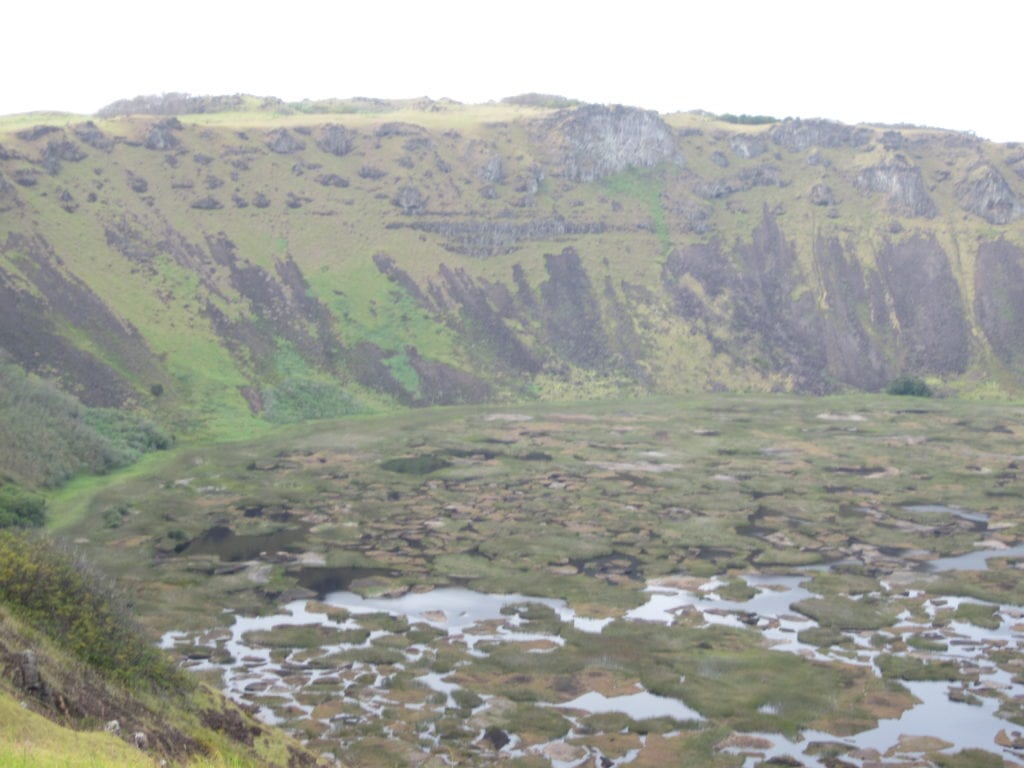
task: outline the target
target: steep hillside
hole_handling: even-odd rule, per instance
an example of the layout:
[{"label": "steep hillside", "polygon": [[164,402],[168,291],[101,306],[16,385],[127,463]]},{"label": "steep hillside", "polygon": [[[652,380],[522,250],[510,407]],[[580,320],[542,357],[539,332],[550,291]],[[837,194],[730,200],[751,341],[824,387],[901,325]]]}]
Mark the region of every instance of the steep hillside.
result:
[{"label": "steep hillside", "polygon": [[[1024,378],[1024,149],[939,130],[842,125],[824,120],[789,120],[750,125],[701,114],[669,115],[535,97],[486,106],[364,100],[294,105],[243,97],[175,103],[140,100],[112,106],[101,119],[38,115],[0,120],[0,346],[25,369],[51,377],[89,406],[142,405],[176,428],[229,436],[251,433],[265,424],[388,406],[588,395],[723,390],[876,390],[901,373],[929,377],[953,392],[1019,392]],[[117,115],[124,110],[181,114]]]},{"label": "steep hillside", "polygon": [[7,766],[78,766],[229,765],[302,767],[319,765],[316,758],[280,732],[256,722],[250,715],[172,665],[151,643],[103,579],[77,559],[43,539],[0,530],[0,764]]}]

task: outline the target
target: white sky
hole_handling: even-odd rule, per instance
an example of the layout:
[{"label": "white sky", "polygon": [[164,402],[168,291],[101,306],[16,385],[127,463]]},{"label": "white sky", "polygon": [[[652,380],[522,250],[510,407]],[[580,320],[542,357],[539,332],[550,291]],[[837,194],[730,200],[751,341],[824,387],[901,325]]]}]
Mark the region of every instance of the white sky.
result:
[{"label": "white sky", "polygon": [[451,98],[475,104],[534,90],[602,103],[623,103],[667,112],[693,110],[836,119],[845,122],[904,122],[970,131],[998,141],[1024,140],[1024,117],[1020,86],[1024,5],[1020,0],[973,0],[969,4],[936,0],[700,0],[606,2],[566,0],[434,0],[335,0],[331,2],[240,0],[51,0],[10,2],[2,13],[0,115],[44,109],[90,113],[117,99],[168,92],[273,95],[289,100],[350,96]]}]

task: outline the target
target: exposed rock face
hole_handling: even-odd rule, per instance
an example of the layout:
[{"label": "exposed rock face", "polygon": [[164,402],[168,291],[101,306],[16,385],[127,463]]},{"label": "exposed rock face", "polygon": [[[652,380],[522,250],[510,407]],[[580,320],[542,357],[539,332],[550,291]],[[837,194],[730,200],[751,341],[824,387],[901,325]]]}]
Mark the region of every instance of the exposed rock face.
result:
[{"label": "exposed rock face", "polygon": [[353,137],[350,131],[341,125],[329,124],[323,127],[317,140],[317,146],[323,151],[341,157],[351,152],[354,145]]},{"label": "exposed rock face", "polygon": [[404,215],[420,214],[424,212],[426,207],[426,199],[420,191],[415,186],[406,186],[400,189],[392,201],[395,206],[399,207]]},{"label": "exposed rock face", "polygon": [[332,174],[323,174],[316,177],[316,181],[323,186],[327,186],[339,188],[345,188],[349,186],[349,181],[340,175],[331,173]]},{"label": "exposed rock face", "polygon": [[443,363],[423,358],[415,348],[410,346],[405,349],[408,360],[418,376],[421,395],[416,404],[421,405],[446,405],[482,402],[491,395],[492,389],[488,383],[470,374]]},{"label": "exposed rock face", "polygon": [[855,186],[863,192],[881,192],[888,196],[892,210],[901,215],[931,218],[938,214],[938,209],[925,188],[920,170],[898,155],[895,162],[879,165],[862,170],[855,179]]},{"label": "exposed rock face", "polygon": [[589,182],[634,167],[649,167],[664,162],[680,162],[681,158],[671,130],[656,112],[621,106],[589,105],[573,109],[561,111],[545,123],[546,130],[560,138],[560,174],[575,181]]},{"label": "exposed rock face", "polygon": [[440,234],[446,239],[444,247],[452,252],[482,258],[513,252],[522,241],[549,239],[569,235],[592,233],[605,231],[602,223],[573,222],[560,218],[541,218],[525,221],[503,220],[462,220],[418,221],[409,225],[413,229]]},{"label": "exposed rock face", "polygon": [[487,161],[480,172],[481,178],[490,183],[500,183],[504,181],[505,175],[503,164],[500,156],[492,155]]},{"label": "exposed rock face", "polygon": [[810,120],[788,119],[783,122],[773,125],[767,133],[774,143],[792,152],[799,152],[814,147],[832,148],[843,146],[863,146],[871,141],[871,130],[858,128],[831,121],[815,119]]},{"label": "exposed rock face", "polygon": [[809,193],[809,199],[812,204],[819,206],[829,206],[834,205],[836,201],[832,190],[827,184],[819,183],[813,186]]},{"label": "exposed rock face", "polygon": [[993,350],[1002,362],[1018,370],[1024,370],[1024,249],[1003,240],[981,244],[976,262],[975,277],[975,296],[974,309],[979,322]]},{"label": "exposed rock face", "polygon": [[16,187],[0,173],[0,213],[4,213],[17,207],[19,203]]},{"label": "exposed rock face", "polygon": [[203,210],[216,210],[223,207],[221,203],[213,196],[206,196],[196,200],[191,205],[192,209]]},{"label": "exposed rock face", "polygon": [[41,162],[44,168],[52,175],[59,173],[62,162],[78,162],[84,159],[87,155],[77,144],[66,139],[49,141],[41,157]]},{"label": "exposed rock face", "polygon": [[577,251],[566,247],[559,255],[545,254],[545,267],[549,279],[540,285],[541,305],[550,346],[564,359],[588,368],[603,369],[608,365],[609,348],[598,306],[597,298]]},{"label": "exposed rock face", "polygon": [[166,120],[162,120],[151,128],[145,140],[144,145],[147,149],[158,151],[165,151],[179,147],[180,141],[174,132],[181,130],[182,126],[180,122],[175,118],[171,118]]},{"label": "exposed rock face", "polygon": [[776,166],[765,163],[754,167],[742,169],[735,177],[729,177],[710,180],[702,180],[694,183],[694,192],[701,197],[710,200],[727,197],[739,191],[743,191],[759,186],[786,186],[789,182],[783,178],[780,169]]},{"label": "exposed rock face", "polygon": [[291,154],[305,149],[305,143],[298,139],[287,129],[282,128],[268,133],[266,142],[266,146],[273,152],[280,154]]},{"label": "exposed rock face", "polygon": [[[819,331],[821,320],[812,295],[806,292],[796,296],[799,286],[804,283],[792,244],[786,240],[772,215],[765,209],[760,225],[751,234],[751,242],[737,244],[729,256],[718,241],[686,248],[670,255],[663,274],[663,283],[675,300],[677,311],[700,321],[712,344],[718,347],[725,344],[724,329],[730,327],[738,347],[732,351],[736,357],[749,355],[754,364],[777,366],[793,373],[802,391],[821,391],[826,389],[822,379],[826,364],[824,344]],[[707,300],[702,299],[685,285],[687,273],[699,283]],[[714,300],[723,294],[729,298],[726,306]]]},{"label": "exposed rock face", "polygon": [[[147,345],[134,329],[112,314],[103,301],[82,283],[60,271],[55,255],[45,241],[33,240],[11,233],[0,249],[0,255],[16,254],[26,256],[24,269],[39,295],[24,290],[22,280],[0,268],[0,346],[27,370],[40,373],[59,371],[67,378],[63,384],[89,406],[116,407],[131,402],[134,392],[127,380],[104,360],[117,360],[122,369],[132,372],[141,380],[159,380]],[[80,350],[61,334],[59,325],[81,328],[102,350],[102,356]]]},{"label": "exposed rock face", "polygon": [[730,140],[730,146],[735,154],[740,157],[746,159],[750,159],[755,158],[763,154],[767,151],[768,147],[764,137],[760,135],[752,135],[743,134],[734,136]]},{"label": "exposed rock face", "polygon": [[838,239],[819,237],[815,241],[814,256],[821,276],[825,306],[825,321],[822,328],[825,342],[829,373],[839,382],[869,391],[882,389],[897,373],[887,361],[896,343],[891,328],[885,292],[877,271],[864,271],[855,256],[848,257]]},{"label": "exposed rock face", "polygon": [[[449,319],[449,323],[459,326],[473,341],[472,349],[486,349],[488,359],[505,373],[535,373],[540,370],[540,363],[526,346],[506,324],[506,320],[514,317],[518,308],[512,304],[512,297],[507,291],[502,295],[478,283],[463,270],[450,268],[442,263],[439,272],[439,285],[431,284],[431,294],[434,302]],[[527,286],[528,298],[519,297],[519,306],[527,310],[534,307],[532,294]]]},{"label": "exposed rock face", "polygon": [[51,689],[44,679],[40,671],[36,654],[33,650],[29,649],[17,654],[12,654],[10,669],[12,681],[19,690],[43,702],[49,702],[51,695]]},{"label": "exposed rock face", "polygon": [[33,142],[47,135],[54,133],[59,132],[61,128],[51,125],[44,125],[38,125],[19,131],[15,134],[18,138],[24,141]]},{"label": "exposed rock face", "polygon": [[1007,224],[1021,216],[1024,211],[1024,206],[1003,177],[988,163],[976,168],[965,178],[958,183],[955,188],[956,197],[961,207],[993,224]]},{"label": "exposed rock face", "polygon": [[[0,212],[10,211],[12,237],[0,245],[0,347],[30,370],[56,372],[90,404],[118,405],[147,399],[150,383],[162,381],[176,398],[168,368],[116,313],[135,319],[138,306],[118,308],[99,265],[106,264],[161,312],[159,340],[196,324],[254,393],[272,371],[283,343],[319,375],[362,384],[406,404],[470,401],[488,392],[511,398],[531,387],[583,391],[593,386],[660,391],[738,386],[824,392],[846,385],[876,391],[902,372],[946,376],[984,370],[997,359],[1023,383],[1024,245],[1019,226],[1024,189],[1013,169],[1024,169],[1024,151],[934,131],[895,132],[798,119],[763,127],[700,129],[710,117],[672,117],[672,128],[651,112],[591,105],[473,126],[472,131],[391,122],[372,129],[338,114],[335,123],[256,133],[152,117],[120,120],[106,135],[91,123],[6,134],[0,152]],[[83,243],[82,260],[62,234],[58,254],[33,232],[73,213]],[[414,303],[418,317],[380,315],[391,335],[378,333],[364,321],[402,293]],[[374,254],[375,267],[392,282],[373,280],[358,297],[345,282],[351,269]],[[439,346],[414,348],[404,332],[435,325]],[[702,158],[700,174],[673,166],[682,155]],[[632,168],[652,169],[601,183],[607,175]],[[139,136],[159,155],[138,151]],[[303,270],[322,269],[307,285]]]},{"label": "exposed rock face", "polygon": [[108,137],[91,121],[74,126],[73,131],[75,135],[78,139],[92,148],[104,151],[109,151],[114,145],[114,141]]},{"label": "exposed rock face", "polygon": [[966,369],[970,353],[970,335],[960,291],[952,272],[948,255],[932,236],[917,235],[903,242],[886,244],[877,255],[878,266],[892,303],[898,325],[897,335],[907,371],[930,372],[942,375],[960,373]]}]

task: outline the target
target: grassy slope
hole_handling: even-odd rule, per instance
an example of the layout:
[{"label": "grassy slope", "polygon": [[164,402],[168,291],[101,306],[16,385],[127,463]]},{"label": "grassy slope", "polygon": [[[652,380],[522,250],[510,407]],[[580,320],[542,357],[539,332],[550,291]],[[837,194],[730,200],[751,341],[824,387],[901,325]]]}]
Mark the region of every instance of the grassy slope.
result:
[{"label": "grassy slope", "polygon": [[[472,371],[475,362],[451,328],[419,310],[372,267],[370,256],[384,251],[422,286],[435,279],[439,261],[479,278],[510,285],[512,265],[521,264],[534,288],[544,281],[544,254],[559,251],[567,242],[524,241],[513,254],[481,260],[447,252],[437,236],[381,227],[382,222],[405,223],[390,199],[401,186],[412,183],[425,192],[431,212],[498,219],[516,198],[511,183],[497,185],[498,199],[481,196],[478,166],[492,152],[502,157],[508,179],[546,161],[544,147],[530,143],[524,121],[550,114],[544,110],[503,105],[425,109],[411,102],[370,110],[331,114],[281,114],[263,110],[184,116],[179,135],[187,149],[170,168],[163,153],[121,143],[110,154],[94,150],[80,163],[64,163],[58,177],[41,176],[36,187],[17,189],[26,207],[4,214],[13,227],[41,231],[72,272],[141,332],[170,375],[168,397],[146,404],[170,418],[184,407],[189,416],[180,426],[216,438],[253,436],[265,429],[240,396],[239,387],[260,384],[275,376],[228,351],[199,311],[209,300],[231,318],[248,317],[253,309],[232,290],[225,271],[214,265],[204,280],[165,253],[147,268],[111,253],[103,228],[122,221],[155,243],[171,228],[187,242],[202,246],[206,238],[222,232],[237,245],[239,257],[272,272],[276,262],[291,256],[302,269],[313,295],[331,309],[336,336],[347,345],[370,340],[395,355],[386,362],[399,381],[415,388],[416,381],[404,356],[404,344],[414,344],[425,357]],[[681,142],[686,170],[630,171],[594,184],[570,184],[549,175],[532,201],[531,217],[562,215],[574,221],[609,221],[606,232],[572,237],[606,313],[605,278],[618,290],[622,280],[656,288],[667,250],[708,238],[687,231],[673,209],[680,202],[708,208],[718,237],[726,246],[747,240],[766,207],[780,212],[784,235],[794,243],[811,291],[817,291],[810,248],[815,236],[837,236],[868,265],[881,242],[932,232],[953,260],[954,273],[969,307],[973,296],[973,244],[979,236],[1019,240],[1018,230],[992,227],[959,212],[951,182],[930,184],[943,216],[906,221],[903,233],[892,234],[884,196],[859,193],[851,183],[857,169],[889,160],[894,153],[880,149],[819,148],[816,166],[783,149],[774,160],[788,182],[784,187],[755,187],[718,200],[702,201],[687,191],[690,179],[729,176],[765,162],[730,156],[730,167],[722,169],[711,158],[735,134],[763,133],[768,127],[730,125],[702,115],[682,114],[666,118],[674,128],[688,132]],[[786,378],[716,353],[661,301],[635,309],[643,314],[644,364],[658,391],[686,392],[706,388],[711,381],[738,391],[790,386]],[[358,133],[354,151],[340,158],[315,150],[315,137],[294,133],[308,148],[295,156],[267,153],[261,143],[267,130],[313,128],[325,122],[340,123]],[[927,181],[943,170],[958,178],[982,155],[1001,161],[1003,149],[987,146],[907,151]],[[554,399],[614,392],[622,385],[573,370],[566,376],[537,376],[531,391]],[[953,384],[965,393],[1015,386],[985,354],[977,354],[973,370]],[[403,137],[372,138],[384,122],[409,122],[431,131],[432,150],[406,150]],[[156,118],[96,120],[105,134],[140,142]],[[804,200],[812,184],[826,178],[840,202],[841,218],[830,219]],[[33,157],[44,142],[20,141],[11,133],[34,123],[28,116],[0,119],[3,146]],[[233,207],[232,192],[250,200],[261,191],[272,200],[268,209]],[[209,192],[225,205],[218,211],[195,211],[190,203]],[[325,188],[314,181],[323,173],[335,173],[351,181],[346,189]],[[75,214],[65,213],[56,202],[66,188],[81,205]],[[247,148],[248,171],[231,167],[231,147]],[[347,380],[345,387],[377,408],[386,402]],[[128,173],[148,180],[149,192],[137,195],[128,188]],[[387,172],[382,180],[360,178],[359,169],[370,164]],[[284,205],[285,190],[311,201],[294,210]],[[450,163],[450,174],[437,173],[435,155]],[[293,166],[299,160],[319,165],[298,175]],[[927,132],[906,131],[907,137],[940,141]],[[75,343],[89,349],[90,339],[76,335]],[[211,175],[225,186],[207,190]],[[75,124],[78,117],[52,121]],[[143,393],[149,382],[134,382]]]},{"label": "grassy slope", "polygon": [[[269,363],[243,347],[232,353],[202,311],[209,302],[233,322],[252,317],[258,308],[238,293],[227,270],[203,252],[207,238],[223,234],[237,246],[236,257],[273,275],[278,264],[293,258],[309,286],[308,293],[330,310],[332,334],[347,348],[369,341],[384,350],[386,368],[414,395],[420,383],[404,349],[412,344],[424,358],[494,378],[487,350],[469,345],[450,317],[431,315],[372,265],[374,253],[386,253],[424,289],[438,282],[439,263],[514,291],[512,269],[519,264],[535,294],[547,279],[544,256],[571,245],[578,251],[606,322],[613,309],[604,287],[633,312],[646,384],[569,365],[547,367],[528,380],[494,379],[496,399],[610,397],[645,391],[689,393],[715,387],[754,392],[793,386],[786,374],[761,368],[750,352],[724,354],[696,327],[679,319],[659,285],[667,251],[718,237],[726,250],[748,241],[765,208],[777,212],[784,235],[794,246],[810,291],[822,306],[830,300],[820,285],[810,247],[817,236],[837,238],[869,268],[882,243],[932,233],[947,252],[967,307],[972,306],[975,242],[999,237],[1022,243],[1019,227],[993,227],[959,210],[951,181],[931,183],[942,172],[959,179],[981,156],[1000,166],[1009,151],[997,145],[935,147],[945,134],[905,129],[908,140],[927,142],[904,151],[920,170],[942,214],[934,219],[900,219],[889,211],[883,195],[865,195],[852,184],[857,169],[890,161],[895,153],[880,148],[817,148],[813,166],[801,154],[770,146],[769,155],[745,161],[728,150],[731,136],[764,133],[769,127],[731,125],[700,114],[672,114],[665,119],[679,133],[685,167],[626,171],[592,184],[571,184],[552,174],[547,148],[533,137],[528,123],[551,113],[542,109],[503,105],[341,104],[333,115],[261,111],[258,100],[248,100],[247,111],[183,116],[177,135],[186,149],[174,155],[139,146],[158,117],[95,120],[105,135],[123,140],[109,152],[87,147],[84,161],[64,163],[56,177],[41,173],[35,186],[15,188],[23,205],[2,215],[11,232],[41,233],[61,261],[60,270],[81,281],[144,338],[159,366],[163,397],[148,394],[153,382],[136,377],[95,338],[70,323],[62,330],[74,344],[101,357],[133,382],[141,406],[179,435],[199,441],[248,439],[268,433],[271,425],[251,411],[240,389],[265,390],[290,377],[335,382],[369,411],[393,411],[393,399],[356,384],[343,368],[330,372],[309,361],[281,338]],[[605,232],[519,243],[515,251],[482,260],[446,251],[440,236],[385,224],[408,224],[390,198],[405,184],[415,184],[428,197],[428,216],[500,220],[510,212],[537,219],[556,216],[579,222],[607,222]],[[972,368],[944,386],[963,395],[990,396],[1018,392],[1019,375],[1000,367],[975,326]],[[768,161],[782,170],[786,186],[757,186],[722,199],[702,200],[690,191],[695,179],[732,177]],[[0,118],[0,139],[7,150],[36,158],[48,139],[24,141],[13,134],[37,124],[78,125],[83,117],[34,115]],[[315,149],[316,131],[324,122],[340,123],[355,133],[355,149],[341,158]],[[126,228],[156,256],[133,263],[108,245],[106,228]],[[388,121],[417,125],[430,132],[430,149],[407,149],[405,137],[375,136]],[[517,179],[535,165],[548,168],[526,215],[515,209]],[[506,178],[493,201],[481,194],[480,164],[493,153],[502,158]],[[285,127],[307,145],[302,153],[278,156],[264,148],[265,132]],[[840,217],[833,219],[805,199],[812,184],[826,180],[839,200]],[[714,229],[702,235],[689,231],[678,209],[696,205],[707,210]],[[545,359],[545,343],[536,330],[511,323],[521,341]],[[260,192],[271,198],[270,208],[234,207],[232,193],[251,201]],[[192,209],[191,203],[209,193],[225,206],[215,212]],[[624,293],[624,282],[650,290],[650,301],[632,302]],[[346,188],[323,187],[314,179],[329,172],[350,180]],[[80,207],[72,214],[63,210],[58,200],[66,189]],[[365,165],[385,170],[383,179],[362,178]],[[286,192],[308,200],[295,210],[286,206]],[[17,253],[10,255],[6,267],[23,276]],[[131,191],[133,176],[147,180],[147,192]],[[719,150],[730,159],[725,169],[712,160]],[[231,164],[236,158],[246,159],[247,170]],[[452,168],[440,174],[439,157]],[[208,190],[213,176],[224,185]],[[898,219],[904,231],[890,231]]]}]

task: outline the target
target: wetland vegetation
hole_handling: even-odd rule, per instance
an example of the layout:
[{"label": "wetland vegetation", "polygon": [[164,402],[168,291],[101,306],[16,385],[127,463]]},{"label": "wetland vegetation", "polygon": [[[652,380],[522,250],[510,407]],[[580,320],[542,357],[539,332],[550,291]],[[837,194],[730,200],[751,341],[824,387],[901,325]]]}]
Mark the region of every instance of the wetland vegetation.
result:
[{"label": "wetland vegetation", "polygon": [[[431,409],[388,416],[363,416],[284,429],[262,440],[177,450],[129,475],[63,495],[53,503],[63,531],[130,590],[138,613],[181,661],[314,748],[352,765],[430,764],[653,765],[672,763],[737,766],[782,759],[805,765],[981,765],[1024,760],[1024,562],[1020,470],[1024,406],[868,395],[825,398],[711,395],[694,398]],[[963,737],[938,719],[922,733],[920,722],[952,714],[974,724]]]}]

